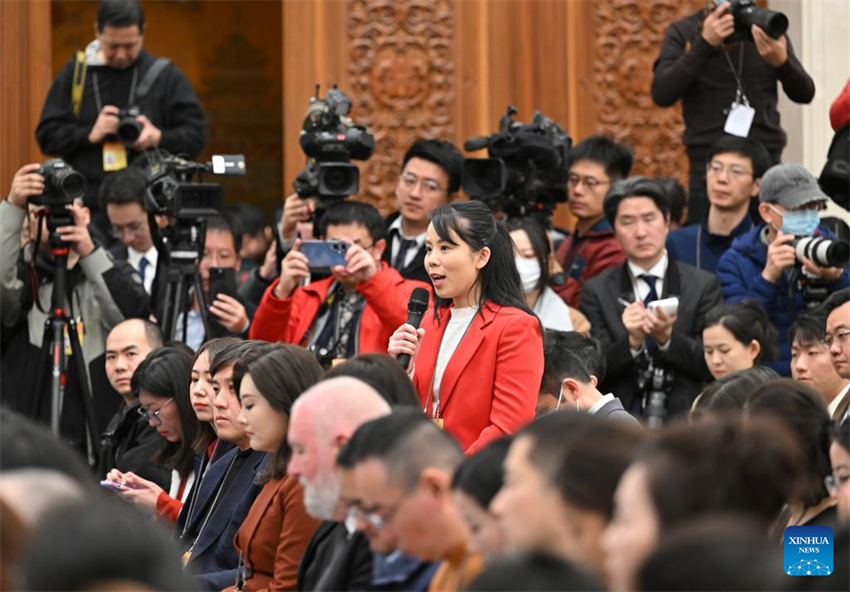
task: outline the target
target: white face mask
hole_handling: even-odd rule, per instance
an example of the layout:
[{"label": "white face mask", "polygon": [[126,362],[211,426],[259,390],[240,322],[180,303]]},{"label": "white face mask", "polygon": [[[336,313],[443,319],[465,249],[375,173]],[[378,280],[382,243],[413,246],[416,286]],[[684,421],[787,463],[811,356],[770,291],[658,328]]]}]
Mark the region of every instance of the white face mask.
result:
[{"label": "white face mask", "polygon": [[536,288],[541,276],[541,269],[537,259],[530,259],[515,257],[516,266],[518,270],[523,288],[525,293],[530,293]]}]

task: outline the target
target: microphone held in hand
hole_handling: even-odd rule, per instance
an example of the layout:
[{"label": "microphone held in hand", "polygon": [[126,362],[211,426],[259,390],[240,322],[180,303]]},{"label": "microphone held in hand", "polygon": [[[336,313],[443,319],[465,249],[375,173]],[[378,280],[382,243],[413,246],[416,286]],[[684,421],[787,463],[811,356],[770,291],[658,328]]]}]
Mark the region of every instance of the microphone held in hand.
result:
[{"label": "microphone held in hand", "polygon": [[[408,315],[406,323],[414,327],[414,329],[418,329],[424,314],[427,310],[429,301],[429,292],[424,288],[416,288],[413,292],[408,303]],[[406,371],[412,358],[409,354],[402,354],[398,356],[398,361]]]}]

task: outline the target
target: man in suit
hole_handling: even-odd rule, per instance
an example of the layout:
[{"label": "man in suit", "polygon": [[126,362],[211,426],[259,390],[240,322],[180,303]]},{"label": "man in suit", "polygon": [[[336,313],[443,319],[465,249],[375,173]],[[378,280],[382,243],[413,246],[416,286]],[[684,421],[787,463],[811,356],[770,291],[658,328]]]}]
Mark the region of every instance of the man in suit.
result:
[{"label": "man in suit", "polygon": [[[160,260],[159,254],[153,243],[145,201],[147,181],[146,175],[140,168],[130,167],[106,177],[100,186],[99,197],[101,210],[106,212],[111,228],[111,233],[116,240],[109,249],[115,260],[127,261],[140,276],[146,292],[151,296],[154,288],[154,281],[157,276],[164,278],[165,272],[159,273]],[[164,297],[165,281],[160,281],[156,294],[155,301],[161,301]]]},{"label": "man in suit", "polygon": [[599,341],[582,333],[574,331],[546,331],[544,335],[544,371],[537,402],[536,417],[540,417],[550,412],[557,407],[564,373],[560,369],[560,352],[565,350],[576,354],[581,361],[589,374],[596,377],[598,383],[604,379],[606,371],[605,353]]},{"label": "man in suit", "polygon": [[460,188],[463,157],[453,144],[438,140],[419,140],[409,148],[402,161],[402,171],[399,176],[395,192],[397,211],[386,218],[387,246],[383,254],[383,261],[399,271],[404,278],[430,282],[424,265],[425,247],[425,236],[431,212],[453,200]]},{"label": "man in suit", "polygon": [[337,458],[338,467],[347,474],[347,481],[353,484],[351,512],[358,530],[378,529],[380,538],[387,542],[393,542],[401,552],[425,561],[440,562],[431,582],[429,590],[465,590],[483,568],[483,557],[470,549],[470,534],[468,525],[454,503],[451,485],[453,475],[464,458],[463,452],[455,440],[418,409],[396,409],[392,414],[366,423],[356,431]]},{"label": "man in suit", "polygon": [[[545,368],[541,389],[555,393],[556,405],[551,409],[573,409],[586,412],[601,418],[621,419],[634,423],[638,422],[623,407],[619,399],[610,393],[603,395],[596,387],[601,378],[591,372],[580,356],[583,350],[573,351],[563,346],[563,337],[568,333],[560,332],[547,332],[544,336],[544,354]],[[589,345],[583,349],[599,350],[598,341],[589,337],[581,336]]]},{"label": "man in suit", "polygon": [[315,518],[324,520],[307,546],[298,569],[298,591],[339,591],[367,589],[372,577],[372,557],[368,541],[362,534],[355,532],[347,519],[347,509],[340,497],[340,482],[336,462],[338,453],[358,427],[366,422],[390,413],[389,404],[370,386],[355,378],[341,377],[322,381],[301,395],[292,407],[287,437],[292,453],[287,471],[289,475],[299,479],[304,489],[304,504],[309,514]]},{"label": "man in suit", "polygon": [[[714,276],[669,258],[665,249],[670,215],[669,198],[657,182],[645,177],[634,177],[615,183],[605,198],[605,213],[627,257],[626,264],[607,271],[586,283],[582,291],[581,309],[591,323],[593,336],[601,341],[607,352],[607,376],[601,384],[603,391],[613,392],[622,402],[625,409],[637,417],[643,416],[651,384],[651,370],[662,368],[667,378],[666,413],[671,417],[688,411],[703,382],[711,379],[705,360],[700,338],[704,316],[711,307],[721,302],[720,284]],[[674,297],[679,299],[677,311],[670,315],[659,309],[653,312],[647,307],[652,301]]]}]

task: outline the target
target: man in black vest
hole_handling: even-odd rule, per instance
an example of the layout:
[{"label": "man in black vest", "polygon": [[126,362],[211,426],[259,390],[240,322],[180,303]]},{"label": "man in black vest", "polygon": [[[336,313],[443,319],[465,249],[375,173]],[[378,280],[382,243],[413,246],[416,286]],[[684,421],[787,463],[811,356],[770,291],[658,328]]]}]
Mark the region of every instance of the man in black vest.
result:
[{"label": "man in black vest", "polygon": [[[123,169],[144,150],[157,147],[193,159],[203,150],[207,134],[207,122],[198,98],[186,77],[172,62],[147,53],[143,48],[144,14],[137,0],[105,0],[98,9],[95,27],[96,39],[66,63],[53,83],[47,96],[36,132],[36,138],[43,153],[62,156],[70,165],[84,174],[89,182],[83,202],[92,211],[94,224],[105,234],[110,229],[105,213],[99,210],[97,197],[100,184],[109,173]],[[135,119],[140,129],[138,138],[128,145],[118,140],[119,111],[133,108],[139,109]]]},{"label": "man in black vest", "polygon": [[[601,341],[607,354],[607,373],[599,388],[604,392],[611,392],[621,400],[625,409],[640,418],[644,413],[649,386],[640,387],[639,382],[650,368],[661,368],[672,377],[666,403],[667,412],[672,415],[687,413],[703,382],[711,379],[705,361],[701,339],[703,319],[710,308],[721,302],[720,284],[715,276],[669,258],[665,247],[670,217],[669,198],[657,182],[645,177],[634,177],[614,183],[606,196],[604,204],[605,214],[627,256],[626,264],[608,270],[584,284],[581,296],[581,309],[591,323],[593,336]],[[677,311],[668,315],[662,310],[650,311],[650,302],[673,297],[679,298]]]}]

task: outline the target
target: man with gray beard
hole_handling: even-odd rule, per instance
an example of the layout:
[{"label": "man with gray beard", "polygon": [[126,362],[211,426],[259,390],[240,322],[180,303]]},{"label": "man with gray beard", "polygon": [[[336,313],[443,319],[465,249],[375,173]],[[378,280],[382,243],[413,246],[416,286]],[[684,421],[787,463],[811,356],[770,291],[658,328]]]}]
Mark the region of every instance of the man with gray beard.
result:
[{"label": "man with gray beard", "polygon": [[322,381],[299,397],[293,406],[287,436],[291,451],[288,474],[298,478],[304,489],[304,504],[310,516],[324,520],[307,546],[298,569],[298,591],[363,590],[370,584],[372,573],[372,556],[367,539],[346,519],[347,510],[340,498],[341,485],[335,462],[339,452],[361,424],[391,413],[390,406],[372,387],[355,378],[341,377]]}]

